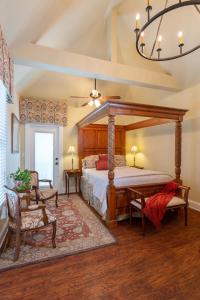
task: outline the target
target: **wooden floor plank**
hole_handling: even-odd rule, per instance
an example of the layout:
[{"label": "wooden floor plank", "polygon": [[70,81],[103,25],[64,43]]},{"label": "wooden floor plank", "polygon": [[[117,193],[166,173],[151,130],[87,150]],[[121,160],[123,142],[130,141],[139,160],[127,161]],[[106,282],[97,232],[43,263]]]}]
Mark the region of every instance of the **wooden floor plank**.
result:
[{"label": "wooden floor plank", "polygon": [[141,300],[146,299],[150,300],[157,299],[165,300],[172,299],[200,299],[200,213],[190,210],[189,215],[189,227],[184,227],[183,215],[167,217],[160,232],[156,232],[149,223],[145,238],[141,234],[141,225],[138,219],[131,227],[127,222],[122,222],[117,228],[112,231],[118,240],[117,244],[111,246],[56,260],[25,267],[0,273],[0,299],[2,300],[57,299],[115,300],[122,299]]}]

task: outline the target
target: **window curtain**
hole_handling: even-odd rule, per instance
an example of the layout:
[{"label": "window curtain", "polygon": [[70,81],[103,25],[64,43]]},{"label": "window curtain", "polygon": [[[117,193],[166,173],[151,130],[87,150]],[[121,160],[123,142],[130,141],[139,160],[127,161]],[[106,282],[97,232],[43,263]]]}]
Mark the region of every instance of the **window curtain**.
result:
[{"label": "window curtain", "polygon": [[5,87],[7,91],[7,100],[8,102],[12,102],[13,92],[13,63],[10,55],[9,52],[7,44],[4,38],[1,26],[0,27],[0,80],[2,80]]},{"label": "window curtain", "polygon": [[24,123],[36,123],[51,124],[55,124],[61,126],[67,126],[67,101],[63,101],[41,100],[29,99],[25,98],[27,99],[20,99],[20,121]]}]

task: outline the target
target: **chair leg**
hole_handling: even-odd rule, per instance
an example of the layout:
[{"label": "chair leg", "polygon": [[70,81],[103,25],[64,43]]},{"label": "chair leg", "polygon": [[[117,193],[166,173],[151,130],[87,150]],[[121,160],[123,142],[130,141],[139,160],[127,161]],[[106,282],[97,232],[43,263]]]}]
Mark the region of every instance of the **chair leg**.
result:
[{"label": "chair leg", "polygon": [[56,244],[55,240],[56,234],[56,222],[55,220],[52,224],[53,228],[52,239],[52,244],[53,248],[56,248]]},{"label": "chair leg", "polygon": [[6,243],[5,248],[9,248],[10,243],[12,235],[12,232],[9,228],[8,231]]},{"label": "chair leg", "polygon": [[143,235],[145,235],[145,216],[142,211],[142,227]]},{"label": "chair leg", "polygon": [[13,258],[14,262],[18,260],[20,251],[21,237],[21,233],[22,232],[18,231],[17,230],[16,235],[15,247],[14,260]]},{"label": "chair leg", "polygon": [[132,223],[132,214],[133,212],[132,205],[130,205],[130,210],[129,208],[130,213],[129,220],[131,226]]},{"label": "chair leg", "polygon": [[188,207],[186,206],[184,207],[185,217],[185,226],[189,225],[188,224]]},{"label": "chair leg", "polygon": [[55,202],[57,208],[58,206],[58,192],[57,192],[55,198]]}]

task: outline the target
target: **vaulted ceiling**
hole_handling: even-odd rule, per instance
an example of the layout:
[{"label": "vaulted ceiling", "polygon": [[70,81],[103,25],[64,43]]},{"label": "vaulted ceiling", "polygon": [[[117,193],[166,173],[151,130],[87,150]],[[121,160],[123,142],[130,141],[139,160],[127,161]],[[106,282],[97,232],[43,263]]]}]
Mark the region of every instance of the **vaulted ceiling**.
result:
[{"label": "vaulted ceiling", "polygon": [[[12,51],[28,43],[32,43],[42,47],[46,47],[78,54],[103,60],[125,65],[160,74],[171,74],[175,81],[180,82],[183,88],[196,83],[200,81],[200,70],[198,63],[200,56],[200,50],[184,58],[170,62],[157,63],[146,61],[138,55],[135,49],[135,39],[133,31],[133,26],[136,13],[140,10],[143,22],[145,14],[146,1],[136,0],[54,0],[0,0],[0,21],[9,45]],[[93,77],[105,80],[98,80],[98,85],[103,94],[114,94],[119,95],[128,100],[148,102],[155,102],[169,95],[170,91],[161,88],[157,89],[154,85],[134,84],[135,79],[129,82],[121,81],[108,75],[107,79],[95,73],[95,69],[88,76],[68,71],[61,73],[33,64],[22,65],[19,63],[15,65],[15,77],[17,89],[20,95],[36,97],[67,99],[72,95],[87,96],[93,85]],[[176,31],[182,30],[186,35],[184,44],[195,43],[196,38],[200,36],[200,16],[192,7],[188,10],[181,10],[175,15],[170,15],[169,22],[163,22],[162,33],[164,37],[163,46],[171,51],[176,51]],[[152,1],[154,14],[159,8],[164,7],[165,0]],[[114,29],[111,25],[113,11],[115,15]],[[150,44],[150,35],[146,37],[147,49]],[[76,100],[75,105],[82,104],[82,100]],[[169,33],[174,32],[174,36],[170,39]],[[170,0],[170,4],[177,2]],[[111,57],[114,50],[115,56]],[[115,40],[113,45],[111,39]]]}]

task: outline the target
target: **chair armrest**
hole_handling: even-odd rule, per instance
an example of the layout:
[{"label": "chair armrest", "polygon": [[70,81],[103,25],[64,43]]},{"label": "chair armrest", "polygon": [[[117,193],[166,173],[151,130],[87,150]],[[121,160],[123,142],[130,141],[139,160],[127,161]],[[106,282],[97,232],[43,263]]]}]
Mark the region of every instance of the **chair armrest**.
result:
[{"label": "chair armrest", "polygon": [[34,205],[30,205],[26,208],[20,210],[23,212],[26,212],[35,211],[46,207],[45,204],[40,204],[42,205],[36,204],[32,204]]},{"label": "chair armrest", "polygon": [[45,179],[40,179],[39,182],[48,182],[51,189],[52,187],[53,189],[52,180],[46,179]]},{"label": "chair armrest", "polygon": [[178,186],[178,191],[183,192],[182,198],[183,198],[186,203],[188,203],[188,197],[190,189],[190,187],[186,186],[180,186],[182,185]]},{"label": "chair armrest", "polygon": [[144,196],[142,193],[132,188],[127,188],[127,190],[128,190],[135,193],[136,194],[141,197],[142,196]]},{"label": "chair armrest", "polygon": [[[143,194],[140,192],[132,188],[127,188],[128,192],[133,192],[134,194],[138,196],[138,198],[142,199],[141,200],[141,203],[139,201],[138,202],[136,197],[134,200],[135,201],[139,204],[141,204],[142,209],[145,207],[145,198],[144,194]],[[127,193],[129,194],[131,193]]]},{"label": "chair armrest", "polygon": [[21,209],[21,212],[29,212],[33,211],[42,210],[43,217],[43,221],[46,226],[48,223],[48,217],[46,213],[46,206],[45,204],[41,205],[43,204],[39,205],[31,205],[26,209]]}]

